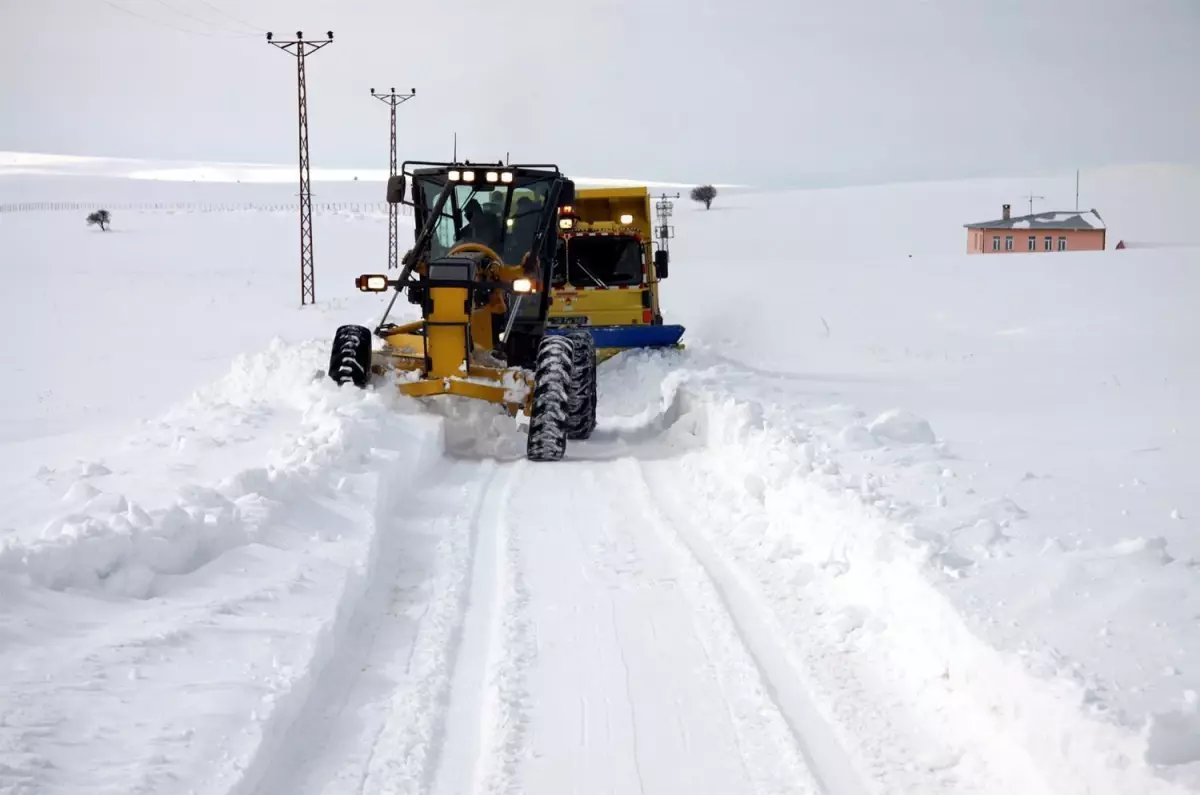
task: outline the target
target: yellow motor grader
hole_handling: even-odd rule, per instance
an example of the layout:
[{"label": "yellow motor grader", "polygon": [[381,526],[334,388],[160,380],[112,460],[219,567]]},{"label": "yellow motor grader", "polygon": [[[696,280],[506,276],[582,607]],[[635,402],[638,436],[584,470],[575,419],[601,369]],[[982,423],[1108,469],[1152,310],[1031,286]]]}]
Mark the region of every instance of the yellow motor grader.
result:
[{"label": "yellow motor grader", "polygon": [[[538,461],[561,460],[568,439],[588,439],[596,425],[596,348],[590,332],[546,335],[561,208],[574,201],[575,185],[553,165],[521,165],[409,162],[388,182],[387,202],[412,205],[415,218],[415,243],[402,260],[399,276],[364,274],[355,281],[362,292],[396,292],[375,331],[351,324],[336,329],[328,373],[336,383],[366,387],[373,377],[390,376],[401,393],[420,398],[448,394],[490,401],[529,416],[527,458]],[[421,309],[421,319],[401,326],[387,321],[401,292]],[[382,342],[373,346],[372,335]]]}]

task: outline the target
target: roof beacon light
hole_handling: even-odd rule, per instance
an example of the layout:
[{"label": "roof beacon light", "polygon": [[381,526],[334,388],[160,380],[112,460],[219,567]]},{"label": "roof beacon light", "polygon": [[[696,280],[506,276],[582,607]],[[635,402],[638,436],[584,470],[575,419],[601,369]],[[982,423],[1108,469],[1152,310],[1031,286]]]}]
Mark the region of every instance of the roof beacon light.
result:
[{"label": "roof beacon light", "polygon": [[619,219],[621,224],[631,224],[633,221],[633,214],[622,214]]},{"label": "roof beacon light", "polygon": [[503,183],[512,183],[513,179],[513,173],[507,171],[500,174],[500,181]]}]

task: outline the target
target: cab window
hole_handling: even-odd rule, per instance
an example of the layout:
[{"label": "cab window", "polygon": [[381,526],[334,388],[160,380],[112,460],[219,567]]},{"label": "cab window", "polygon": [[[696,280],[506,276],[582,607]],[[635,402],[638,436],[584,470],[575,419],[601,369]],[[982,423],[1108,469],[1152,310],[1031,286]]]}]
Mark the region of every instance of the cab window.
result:
[{"label": "cab window", "polygon": [[629,286],[641,284],[644,278],[643,246],[634,238],[614,236],[580,236],[569,238],[566,243],[566,279],[572,285],[578,287],[600,287]]}]

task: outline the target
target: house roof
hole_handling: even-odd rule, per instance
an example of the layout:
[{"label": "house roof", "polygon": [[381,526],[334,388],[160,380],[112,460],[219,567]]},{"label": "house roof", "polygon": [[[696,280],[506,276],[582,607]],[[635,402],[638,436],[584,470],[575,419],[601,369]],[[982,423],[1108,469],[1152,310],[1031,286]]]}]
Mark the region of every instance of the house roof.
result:
[{"label": "house roof", "polygon": [[965,224],[965,228],[984,229],[1042,229],[1083,230],[1104,229],[1106,225],[1095,209],[1087,211],[1050,211],[1003,219]]}]

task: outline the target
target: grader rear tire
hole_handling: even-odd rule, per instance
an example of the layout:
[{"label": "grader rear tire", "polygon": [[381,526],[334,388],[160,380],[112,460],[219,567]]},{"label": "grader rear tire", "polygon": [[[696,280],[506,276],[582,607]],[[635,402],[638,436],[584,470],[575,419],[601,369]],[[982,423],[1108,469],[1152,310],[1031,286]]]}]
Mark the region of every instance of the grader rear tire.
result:
[{"label": "grader rear tire", "polygon": [[534,389],[527,446],[527,458],[532,461],[560,461],[566,452],[569,390],[572,378],[572,341],[564,336],[547,336],[542,337],[538,348]]},{"label": "grader rear tire", "polygon": [[370,378],[371,370],[371,332],[365,327],[353,325],[345,325],[337,328],[332,347],[328,373],[330,378],[340,385],[351,383],[360,388],[365,388]]},{"label": "grader rear tire", "polygon": [[569,334],[573,348],[573,374],[568,395],[568,407],[567,438],[573,440],[584,440],[589,438],[596,427],[597,401],[597,358],[594,340],[591,334],[585,331],[577,331]]}]

